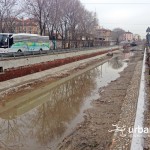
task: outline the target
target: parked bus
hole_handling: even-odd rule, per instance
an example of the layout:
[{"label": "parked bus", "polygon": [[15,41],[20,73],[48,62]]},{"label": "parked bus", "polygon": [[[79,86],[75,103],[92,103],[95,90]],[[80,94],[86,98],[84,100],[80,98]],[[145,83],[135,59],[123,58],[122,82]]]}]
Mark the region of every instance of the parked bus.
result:
[{"label": "parked bus", "polygon": [[37,51],[48,50],[50,49],[50,44],[49,37],[47,36],[41,36],[34,34],[30,34],[22,33],[18,34],[4,33],[0,33],[0,53],[15,52],[33,51]]}]

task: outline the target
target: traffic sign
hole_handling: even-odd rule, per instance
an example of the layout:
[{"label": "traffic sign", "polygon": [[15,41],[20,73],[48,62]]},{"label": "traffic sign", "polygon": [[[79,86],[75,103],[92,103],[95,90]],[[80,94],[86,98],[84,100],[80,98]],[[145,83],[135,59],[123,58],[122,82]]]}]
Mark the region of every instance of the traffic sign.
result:
[{"label": "traffic sign", "polygon": [[146,31],[146,32],[150,32],[150,27],[148,27]]}]

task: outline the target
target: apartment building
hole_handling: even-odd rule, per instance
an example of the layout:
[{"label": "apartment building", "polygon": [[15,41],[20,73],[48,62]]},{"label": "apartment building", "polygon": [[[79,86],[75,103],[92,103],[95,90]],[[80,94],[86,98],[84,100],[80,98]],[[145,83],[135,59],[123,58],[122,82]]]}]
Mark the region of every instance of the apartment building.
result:
[{"label": "apartment building", "polygon": [[119,38],[120,41],[129,41],[127,42],[133,41],[133,33],[132,33],[128,31],[128,32],[123,33]]},{"label": "apartment building", "polygon": [[105,41],[110,41],[112,36],[112,31],[108,29],[100,28],[101,29],[96,29],[96,31],[95,35],[96,33],[95,38],[97,39]]},{"label": "apartment building", "polygon": [[39,34],[39,29],[37,21],[34,19],[25,19],[21,18],[23,19],[16,19],[15,24],[15,33],[28,33],[35,34]]}]

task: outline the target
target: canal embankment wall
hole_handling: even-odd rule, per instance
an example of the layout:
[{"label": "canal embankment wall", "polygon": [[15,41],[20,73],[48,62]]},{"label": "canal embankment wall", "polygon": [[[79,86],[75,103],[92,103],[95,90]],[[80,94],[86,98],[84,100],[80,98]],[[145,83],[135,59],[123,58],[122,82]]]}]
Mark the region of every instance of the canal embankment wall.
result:
[{"label": "canal embankment wall", "polygon": [[[24,84],[31,82],[33,82],[36,80],[45,78],[49,76],[53,76],[55,75],[66,71],[77,67],[81,64],[84,63],[88,63],[93,60],[104,58],[110,49],[111,48],[104,48],[102,49],[93,50],[78,52],[68,53],[62,54],[41,56],[17,59],[7,60],[0,61],[2,67],[3,66],[4,67],[4,71],[0,73],[0,90],[1,92],[6,90],[12,87],[15,87],[19,85]],[[120,49],[119,47],[113,47],[111,50],[116,51]]]},{"label": "canal embankment wall", "polygon": [[[102,49],[83,51],[82,51],[67,53],[60,54],[48,55],[33,57],[22,58],[18,59],[4,60],[0,61],[1,72],[0,75],[0,82],[8,80],[15,78],[20,77],[38,72],[39,72],[56,67],[73,62],[89,58],[107,53],[111,49],[109,48],[102,48]],[[112,47],[112,50],[118,50],[118,47]]]}]

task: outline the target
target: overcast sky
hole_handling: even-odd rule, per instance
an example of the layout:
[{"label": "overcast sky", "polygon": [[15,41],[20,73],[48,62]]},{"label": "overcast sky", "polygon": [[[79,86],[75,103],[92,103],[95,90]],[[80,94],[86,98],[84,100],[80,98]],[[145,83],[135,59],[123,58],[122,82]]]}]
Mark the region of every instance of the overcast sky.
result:
[{"label": "overcast sky", "polygon": [[150,26],[150,16],[149,18],[150,12],[150,0],[80,0],[81,2],[85,7],[86,8],[91,11],[96,11],[100,26],[103,26],[104,28],[113,29],[117,27],[120,27],[127,31],[129,31],[135,34],[140,34],[142,38],[145,38],[146,32],[147,27]]}]

